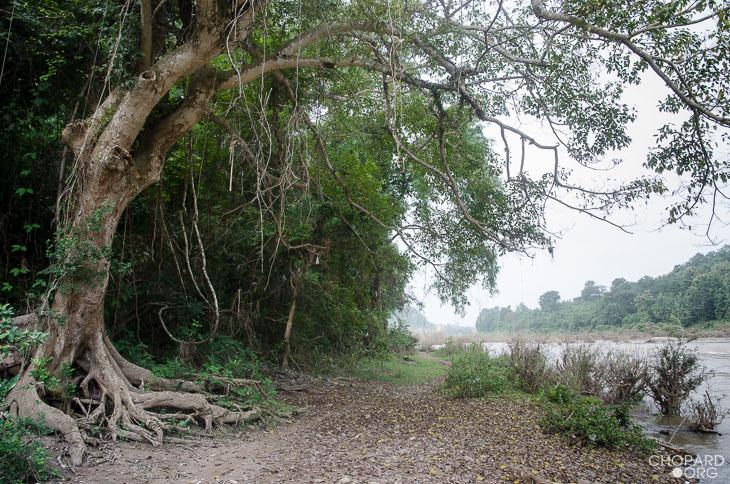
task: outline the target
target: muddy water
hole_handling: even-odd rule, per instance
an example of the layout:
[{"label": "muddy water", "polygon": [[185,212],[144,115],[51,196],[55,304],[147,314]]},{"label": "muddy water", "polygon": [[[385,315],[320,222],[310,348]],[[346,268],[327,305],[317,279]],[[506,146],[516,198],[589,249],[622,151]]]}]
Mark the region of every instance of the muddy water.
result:
[{"label": "muddy water", "polygon": [[[672,418],[659,415],[652,403],[648,399],[635,409],[635,419],[646,431],[649,435],[663,439],[694,453],[701,457],[719,455],[723,456],[727,463],[716,467],[717,477],[702,479],[703,482],[717,482],[730,483],[730,415],[717,429],[722,435],[700,434],[689,431],[683,418]],[[704,338],[692,342],[690,346],[695,347],[705,367],[713,372],[713,376],[693,397],[699,399],[704,394],[705,388],[709,389],[711,396],[727,396],[723,403],[726,408],[730,408],[730,338]],[[589,344],[608,349],[616,349],[649,355],[665,342],[655,341],[630,341],[624,342],[598,341]],[[507,351],[507,343],[484,343],[485,347],[493,354],[499,354]],[[564,344],[546,344],[546,350],[555,359],[562,351]]]}]

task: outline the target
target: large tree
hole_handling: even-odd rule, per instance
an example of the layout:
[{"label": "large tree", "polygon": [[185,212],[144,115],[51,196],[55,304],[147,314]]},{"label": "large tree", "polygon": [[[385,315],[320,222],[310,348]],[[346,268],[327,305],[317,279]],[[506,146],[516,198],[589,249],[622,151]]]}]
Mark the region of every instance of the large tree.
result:
[{"label": "large tree", "polygon": [[[642,178],[610,189],[572,185],[563,163],[568,158],[588,167],[631,142],[624,129],[636,116],[622,101],[623,88],[647,75],[659,76],[669,92],[660,109],[686,117],[681,125],[658,126],[657,146],[646,165],[657,172],[675,171],[684,176],[687,195],[670,208],[671,221],[691,213],[707,197],[720,198],[729,168],[716,144],[727,143],[730,110],[728,68],[730,45],[727,8],[715,1],[540,1],[364,1],[299,3],[285,1],[141,0],[137,11],[124,2],[117,36],[94,113],[65,127],[62,139],[75,155],[53,252],[53,284],[48,306],[17,321],[21,325],[39,319],[49,333],[8,398],[14,413],[43,419],[67,438],[73,463],[81,463],[85,440],[72,416],[43,402],[44,390],[38,369],[55,375],[72,366],[85,372],[79,386],[93,404],[84,421],[104,425],[114,437],[123,434],[161,443],[164,425],[159,407],[189,412],[210,423],[236,422],[241,416],[207,402],[194,384],[164,380],[122,358],[104,334],[103,308],[112,257],[111,247],[120,217],[131,201],[160,178],[168,151],[201,121],[221,124],[253,163],[267,142],[228,122],[249,98],[248,86],[260,86],[257,103],[268,104],[270,81],[285,95],[298,128],[290,135],[304,137],[312,159],[329,172],[353,207],[390,230],[418,257],[433,264],[443,294],[454,279],[465,286],[481,274],[493,284],[497,255],[548,242],[542,228],[544,203],[553,201],[602,219],[609,210],[666,188],[655,178]],[[388,162],[418,176],[405,179],[433,198],[414,202],[409,224],[391,225],[371,211],[332,162],[326,118],[362,112],[383,118],[382,130],[393,140]],[[114,62],[130,32],[140,47],[139,61],[122,67]],[[502,158],[495,144],[481,140],[472,130],[475,120],[496,129],[505,151]],[[547,138],[524,130],[514,121],[519,114],[541,121],[554,135]],[[540,151],[550,153],[551,169],[531,168]],[[343,75],[355,73],[353,90],[336,92]],[[214,294],[203,277],[200,291],[215,305]],[[475,143],[479,159],[467,159]],[[129,18],[139,18],[139,28],[130,28]],[[485,198],[473,197],[474,192],[494,194]],[[454,243],[433,244],[435,239]]]}]

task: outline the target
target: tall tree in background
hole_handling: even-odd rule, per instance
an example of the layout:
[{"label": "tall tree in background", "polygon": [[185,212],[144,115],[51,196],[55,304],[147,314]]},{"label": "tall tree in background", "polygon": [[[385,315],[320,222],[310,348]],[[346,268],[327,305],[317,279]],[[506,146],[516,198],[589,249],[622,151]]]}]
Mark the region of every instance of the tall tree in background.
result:
[{"label": "tall tree in background", "polygon": [[545,293],[540,296],[539,301],[540,308],[545,311],[552,311],[556,310],[559,306],[560,302],[560,296],[558,292],[553,290]]},{"label": "tall tree in background", "polygon": [[[466,287],[480,277],[493,286],[498,254],[545,244],[542,211],[548,199],[596,217],[666,188],[655,178],[639,179],[609,190],[572,185],[561,162],[565,157],[590,166],[611,150],[624,148],[630,141],[624,129],[636,116],[620,99],[625,85],[638,83],[644,70],[662,79],[670,93],[660,108],[686,116],[684,124],[659,127],[658,144],[646,164],[650,169],[684,174],[687,195],[670,208],[670,221],[691,214],[701,202],[722,197],[729,166],[716,145],[728,142],[730,107],[727,76],[730,36],[726,9],[721,2],[601,1],[503,2],[321,2],[180,0],[172,2],[142,0],[139,11],[124,2],[115,48],[110,50],[109,75],[100,81],[98,106],[87,118],[71,122],[63,131],[63,140],[75,156],[63,197],[51,271],[54,276],[47,306],[17,321],[21,325],[40,319],[49,335],[9,396],[16,414],[44,419],[70,442],[72,462],[81,462],[85,438],[70,415],[43,402],[42,382],[37,378],[40,361],[51,375],[73,366],[85,372],[79,387],[98,402],[85,422],[104,425],[114,438],[125,431],[159,444],[165,426],[156,408],[193,412],[215,423],[235,422],[239,415],[208,403],[191,384],[164,380],[122,358],[104,334],[103,308],[112,260],[111,247],[121,215],[135,197],[159,180],[168,152],[201,121],[221,124],[254,166],[272,142],[228,122],[248,99],[247,86],[260,86],[257,102],[267,106],[270,82],[286,97],[290,115],[307,161],[327,171],[355,209],[388,229],[437,273],[436,289],[459,305]],[[350,112],[382,116],[382,130],[393,142],[387,162],[400,169],[417,196],[400,225],[380,220],[332,162],[334,132],[325,129],[326,120]],[[531,116],[551,127],[555,139],[541,140],[508,121],[517,113]],[[475,120],[497,129],[504,146],[504,158],[474,131]],[[128,42],[141,47],[140,60],[118,72],[114,59]],[[218,303],[204,264],[198,293],[218,316]],[[529,168],[538,150],[551,154],[551,170]],[[356,72],[357,90],[337,92],[339,80]],[[139,19],[139,29],[129,29],[129,18]],[[463,146],[477,146],[475,159]],[[193,224],[192,237],[201,237]]]}]

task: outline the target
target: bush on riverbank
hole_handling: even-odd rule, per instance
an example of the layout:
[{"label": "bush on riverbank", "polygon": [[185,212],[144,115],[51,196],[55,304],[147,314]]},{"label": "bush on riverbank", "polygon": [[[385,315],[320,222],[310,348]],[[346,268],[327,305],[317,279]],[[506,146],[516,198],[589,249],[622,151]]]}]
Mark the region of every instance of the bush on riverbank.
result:
[{"label": "bush on riverbank", "polygon": [[[543,346],[513,339],[509,344],[510,354],[495,358],[477,348],[463,349],[451,353],[453,365],[447,376],[445,389],[448,394],[461,398],[473,398],[503,393],[508,389],[518,389],[527,393],[545,395],[545,426],[547,430],[568,434],[572,438],[598,445],[615,446],[626,444],[644,447],[642,431],[629,422],[628,410],[647,395],[651,397],[660,411],[666,415],[678,415],[689,400],[690,396],[710,375],[701,363],[695,351],[683,341],[667,343],[649,357],[636,353],[613,350],[604,351],[600,347],[585,345],[568,345],[552,363]],[[724,418],[724,413],[707,394],[704,402],[694,402],[688,406],[693,428],[710,432]]]},{"label": "bush on riverbank", "polygon": [[500,394],[511,388],[515,376],[506,358],[493,358],[486,352],[475,348],[464,350],[452,358],[452,367],[448,371],[444,387],[447,394],[456,398],[478,398],[496,394]]},{"label": "bush on riverbank", "polygon": [[544,386],[546,383],[554,380],[554,372],[548,364],[547,358],[540,344],[529,344],[520,339],[514,339],[509,344],[509,359],[510,365],[517,377],[518,383],[521,389],[529,393],[534,393]]},{"label": "bush on riverbank", "polygon": [[648,385],[651,396],[660,412],[664,415],[679,415],[683,404],[688,400],[692,392],[708,379],[711,375],[701,363],[698,354],[688,347],[686,342],[680,341],[678,342],[669,342],[658,350],[651,363],[651,378]]},{"label": "bush on riverbank", "polygon": [[[562,434],[581,444],[609,447],[629,446],[645,449],[651,447],[652,441],[645,437],[641,428],[633,424],[629,416],[630,403],[625,402],[613,405],[606,404],[599,397],[581,395],[580,390],[561,383],[555,383],[557,372],[547,363],[547,359],[538,346],[519,342],[512,344],[513,354],[509,356],[491,357],[488,353],[475,349],[463,350],[452,358],[452,365],[448,372],[444,388],[447,394],[456,398],[478,398],[503,394],[508,391],[518,389],[530,394],[537,394],[538,401],[542,403],[544,416],[540,423],[546,431]],[[581,352],[581,359],[587,358]]]},{"label": "bush on riverbank", "polygon": [[542,397],[545,415],[540,423],[546,431],[566,435],[574,441],[585,445],[596,446],[602,446],[612,448],[626,446],[642,449],[648,449],[653,448],[655,444],[653,440],[646,437],[640,427],[632,423],[629,413],[630,408],[628,404],[616,405],[607,405],[597,398],[588,396],[578,395],[565,385],[557,385],[544,392]]},{"label": "bush on riverbank", "polygon": [[689,405],[690,429],[697,432],[715,432],[715,428],[721,423],[730,412],[721,405],[722,397],[712,398],[708,390],[706,389],[702,400],[693,402]]}]

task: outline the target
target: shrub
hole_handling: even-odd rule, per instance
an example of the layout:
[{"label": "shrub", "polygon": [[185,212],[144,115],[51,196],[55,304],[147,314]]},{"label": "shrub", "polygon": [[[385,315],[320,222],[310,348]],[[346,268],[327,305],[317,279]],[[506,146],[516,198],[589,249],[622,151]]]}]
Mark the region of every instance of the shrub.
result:
[{"label": "shrub", "polygon": [[519,339],[514,339],[509,344],[509,359],[511,367],[515,373],[519,382],[520,387],[527,392],[534,393],[547,384],[553,379],[553,373],[547,363],[547,359],[540,345],[538,344],[530,345]]},{"label": "shrub", "polygon": [[399,320],[398,324],[389,328],[386,335],[386,346],[387,352],[392,353],[401,354],[411,353],[414,349],[418,341],[410,332],[407,325],[403,322]]},{"label": "shrub", "polygon": [[560,358],[556,364],[556,368],[559,382],[581,394],[597,396],[602,393],[603,387],[602,369],[599,362],[600,358],[600,350],[596,347],[585,345],[574,345],[570,346],[566,346]]},{"label": "shrub", "polygon": [[509,389],[514,376],[509,366],[504,359],[491,358],[487,353],[478,349],[472,349],[464,351],[453,359],[452,365],[447,374],[445,385],[445,389],[448,394],[457,398],[475,398],[482,397],[492,394],[499,394]]},{"label": "shrub", "polygon": [[57,475],[56,471],[46,463],[47,452],[40,443],[31,440],[32,436],[37,435],[38,428],[28,421],[16,419],[5,419],[0,421],[0,471],[0,482],[9,483],[35,482],[49,479]]},{"label": "shrub", "polygon": [[547,389],[544,394],[547,401],[557,404],[566,405],[572,402],[576,397],[574,392],[570,388],[563,384],[559,384],[554,386]]},{"label": "shrub", "polygon": [[710,374],[700,362],[699,358],[693,350],[688,347],[686,341],[668,342],[656,351],[650,364],[651,378],[648,384],[651,396],[660,412],[664,415],[679,415],[682,406],[687,400],[692,392],[711,376]]},{"label": "shrub", "polygon": [[691,402],[689,406],[690,416],[690,429],[697,432],[713,432],[717,426],[721,423],[728,414],[728,410],[723,409],[720,404],[721,398],[712,399],[708,390],[705,390],[704,396],[702,401]]},{"label": "shrub", "polygon": [[650,373],[647,360],[640,355],[614,351],[603,356],[601,364],[602,368],[600,372],[603,377],[603,387],[600,397],[606,404],[625,404],[639,402],[646,393],[650,380]]},{"label": "shrub", "polygon": [[545,392],[545,415],[540,424],[548,431],[567,435],[575,441],[582,444],[592,446],[616,447],[629,446],[644,449],[652,448],[654,444],[653,440],[646,438],[641,428],[631,423],[628,405],[606,405],[599,398],[579,395],[565,385],[559,385]]},{"label": "shrub", "polygon": [[439,355],[446,357],[450,357],[464,352],[464,348],[454,339],[456,338],[449,336],[445,341],[445,347],[442,349],[437,351]]}]

